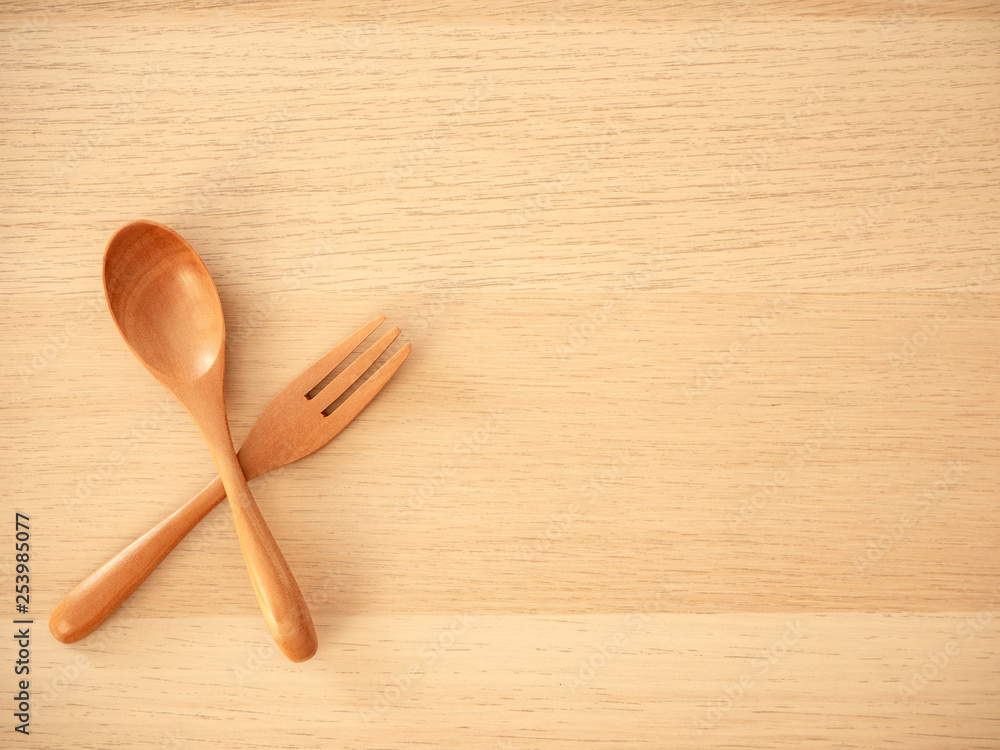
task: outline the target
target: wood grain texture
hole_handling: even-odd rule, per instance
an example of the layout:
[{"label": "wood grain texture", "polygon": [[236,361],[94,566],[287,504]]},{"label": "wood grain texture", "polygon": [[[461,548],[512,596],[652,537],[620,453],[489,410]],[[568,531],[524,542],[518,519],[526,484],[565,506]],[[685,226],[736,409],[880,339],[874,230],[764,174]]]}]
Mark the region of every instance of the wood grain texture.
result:
[{"label": "wood grain texture", "polygon": [[[5,507],[32,517],[33,713],[29,747],[50,748],[557,747],[1000,747],[1000,571],[998,533],[1000,270],[997,221],[1000,29],[997,4],[926,2],[444,4],[324,5],[310,3],[7,5],[0,11],[2,382],[0,425]],[[386,314],[414,346],[409,361],[371,406],[325,449],[250,486],[312,609],[322,648],[310,663],[288,664],[271,644],[255,605],[228,509],[216,508],[102,629],[68,648],[48,636],[43,619],[72,585],[203,487],[215,472],[194,425],[121,343],[101,296],[100,254],[115,227],[140,216],[173,226],[201,253],[218,286],[227,321],[227,407],[237,443],[276,391],[324,351],[374,315]],[[14,554],[1,552],[2,580],[13,586]]]}]

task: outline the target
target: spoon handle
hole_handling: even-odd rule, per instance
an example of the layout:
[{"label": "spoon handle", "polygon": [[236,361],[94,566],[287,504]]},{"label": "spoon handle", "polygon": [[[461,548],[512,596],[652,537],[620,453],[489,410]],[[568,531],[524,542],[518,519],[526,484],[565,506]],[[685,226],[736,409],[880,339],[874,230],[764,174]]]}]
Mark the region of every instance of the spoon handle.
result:
[{"label": "spoon handle", "polygon": [[226,495],[221,478],[217,476],[209,485],[167,518],[112,558],[78,585],[57,604],[49,617],[49,628],[55,638],[64,643],[73,643],[88,635],[102,623],[126,600],[177,545]]},{"label": "spoon handle", "polygon": [[272,636],[286,657],[295,662],[306,661],[314,655],[318,646],[316,631],[308,608],[297,582],[267,525],[251,493],[236,454],[228,442],[228,450],[215,453],[216,462],[231,508],[243,555],[258,602]]}]

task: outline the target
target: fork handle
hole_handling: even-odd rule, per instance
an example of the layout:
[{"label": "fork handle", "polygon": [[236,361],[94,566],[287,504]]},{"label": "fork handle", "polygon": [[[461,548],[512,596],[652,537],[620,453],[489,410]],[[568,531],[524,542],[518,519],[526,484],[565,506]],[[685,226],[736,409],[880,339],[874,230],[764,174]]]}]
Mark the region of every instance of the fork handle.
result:
[{"label": "fork handle", "polygon": [[218,476],[200,492],[167,518],[112,558],[78,585],[57,604],[49,617],[49,628],[55,638],[64,643],[73,643],[90,634],[114,612],[139,586],[179,543],[226,495],[222,479]]}]

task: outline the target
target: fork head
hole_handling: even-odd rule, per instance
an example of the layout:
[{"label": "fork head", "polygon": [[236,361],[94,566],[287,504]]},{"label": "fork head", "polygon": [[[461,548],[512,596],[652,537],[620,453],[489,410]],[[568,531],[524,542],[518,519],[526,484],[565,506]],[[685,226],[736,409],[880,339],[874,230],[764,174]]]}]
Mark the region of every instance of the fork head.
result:
[{"label": "fork head", "polygon": [[324,413],[378,358],[399,335],[400,328],[394,328],[380,338],[311,399],[308,394],[375,330],[386,318],[382,315],[368,323],[313,363],[272,399],[252,428],[238,454],[241,465],[248,480],[302,458],[314,452],[331,440],[365,408],[397,371],[412,349],[409,343],[397,352],[330,414]]}]

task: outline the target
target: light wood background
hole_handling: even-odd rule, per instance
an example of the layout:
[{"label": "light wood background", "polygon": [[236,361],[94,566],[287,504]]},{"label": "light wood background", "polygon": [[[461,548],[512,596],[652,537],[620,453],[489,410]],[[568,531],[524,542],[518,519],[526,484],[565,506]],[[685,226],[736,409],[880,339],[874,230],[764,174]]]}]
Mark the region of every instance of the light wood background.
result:
[{"label": "light wood background", "polygon": [[[997,243],[1000,5],[979,2],[549,3],[408,3],[379,4],[5,3],[0,13],[2,446],[4,591],[12,592],[14,511],[32,517],[32,736],[16,737],[7,705],[0,746],[44,748],[325,748],[1000,747],[1000,560],[998,556],[1000,253]],[[322,645],[315,660],[294,666],[272,647],[247,579],[227,508],[220,506],[100,632],[68,648],[47,634],[47,612],[82,577],[201,488],[214,474],[209,454],[188,417],[127,352],[104,308],[99,270],[104,245],[118,224],[143,216],[175,227],[199,250],[218,283],[229,326],[228,404],[237,442],[272,395],[325,349],[380,312],[402,327],[414,355],[375,403],[325,450],[252,486],[312,607]],[[13,641],[6,640],[4,694],[13,691]]]}]

